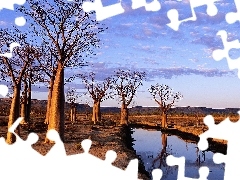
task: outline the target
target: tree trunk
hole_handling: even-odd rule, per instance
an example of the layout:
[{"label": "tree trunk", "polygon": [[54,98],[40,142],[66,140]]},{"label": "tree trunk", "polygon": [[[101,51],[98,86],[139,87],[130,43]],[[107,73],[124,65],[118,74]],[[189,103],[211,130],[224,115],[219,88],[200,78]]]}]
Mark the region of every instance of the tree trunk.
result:
[{"label": "tree trunk", "polygon": [[165,150],[166,153],[167,141],[167,134],[166,133],[162,133],[161,137],[162,141],[162,149],[166,149]]},{"label": "tree trunk", "polygon": [[92,120],[95,125],[96,123],[97,122],[101,121],[101,116],[100,105],[100,101],[94,101],[93,109]]},{"label": "tree trunk", "polygon": [[76,119],[76,106],[75,104],[73,111],[73,120],[75,123]]},{"label": "tree trunk", "polygon": [[162,114],[162,128],[165,129],[167,128],[167,113],[163,111]]},{"label": "tree trunk", "polygon": [[50,79],[49,89],[48,96],[47,106],[46,115],[45,122],[43,123],[48,124],[49,124],[50,119],[49,121],[50,112],[51,102],[53,87],[54,81],[54,77],[53,75]]},{"label": "tree trunk", "polygon": [[28,90],[27,105],[26,120],[28,124],[30,123],[30,119],[31,109],[31,98],[32,100],[31,93],[31,84],[32,86],[31,81],[31,75],[29,79]]},{"label": "tree trunk", "polygon": [[[59,133],[61,139],[64,143],[64,106],[65,102],[64,87],[64,68],[63,68],[61,63],[59,63],[58,66],[56,75],[53,86],[51,101],[51,105],[50,109],[49,118],[48,130],[54,129],[55,130]],[[45,140],[45,142],[51,142],[48,140],[46,140],[47,138]]]},{"label": "tree trunk", "polygon": [[[8,129],[10,128],[15,121],[19,118],[20,112],[20,97],[21,83],[17,84],[14,88],[13,97],[12,99],[10,112],[8,124]],[[9,132],[7,134],[6,143],[11,144],[15,142],[16,140],[16,136]],[[18,129],[19,131],[19,127],[18,125]]]},{"label": "tree trunk", "polygon": [[24,87],[22,96],[21,109],[21,117],[23,117],[23,122],[22,120],[21,124],[26,124],[27,114],[27,92],[28,88],[27,81],[28,80],[24,79]]},{"label": "tree trunk", "polygon": [[120,123],[122,125],[128,125],[128,109],[125,104],[122,104],[121,110],[121,114]]},{"label": "tree trunk", "polygon": [[76,107],[75,103],[72,102],[71,104],[70,115],[70,119],[72,123],[75,122],[76,118]]}]

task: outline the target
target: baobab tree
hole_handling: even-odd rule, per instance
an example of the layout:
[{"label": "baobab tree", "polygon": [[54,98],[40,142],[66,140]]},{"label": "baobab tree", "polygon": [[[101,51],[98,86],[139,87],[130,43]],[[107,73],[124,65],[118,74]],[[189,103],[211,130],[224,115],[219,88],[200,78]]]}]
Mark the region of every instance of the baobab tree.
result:
[{"label": "baobab tree", "polygon": [[32,87],[32,85],[37,84],[35,83],[43,82],[44,77],[38,66],[37,60],[39,60],[42,55],[37,49],[37,51],[39,56],[38,57],[26,71],[26,73],[25,73],[22,81],[23,85],[23,88],[21,102],[21,117],[23,117],[23,122],[22,120],[21,124],[25,124],[26,122],[29,126],[30,121],[31,105]]},{"label": "baobab tree", "polygon": [[78,97],[79,99],[79,94],[77,93],[75,88],[69,88],[66,94],[66,99],[69,104],[70,104],[70,120],[73,124],[76,120],[76,104]]},{"label": "baobab tree", "polygon": [[155,85],[150,85],[152,86],[148,89],[151,94],[152,95],[154,100],[159,106],[162,114],[161,113],[162,119],[162,125],[161,125],[163,129],[166,129],[168,127],[167,124],[167,112],[168,112],[170,108],[172,108],[177,101],[182,99],[183,97],[180,92],[178,92],[174,93],[172,89],[169,86],[165,85],[159,85],[158,83]]},{"label": "baobab tree", "polygon": [[[31,66],[34,61],[39,55],[36,49],[32,46],[27,43],[26,38],[27,36],[21,32],[16,29],[15,28],[15,32],[11,31],[7,29],[0,29],[0,50],[1,54],[5,54],[4,53],[9,51],[9,49],[8,45],[12,43],[13,42],[18,42],[21,47],[15,47],[13,52],[12,53],[12,57],[8,56],[0,56],[0,70],[1,76],[6,76],[11,80],[12,90],[13,88],[13,93],[10,112],[8,124],[8,128],[10,128],[20,115],[20,100],[21,86],[22,80],[25,74],[26,74],[26,70]],[[15,142],[15,137],[12,133],[8,132],[7,134],[6,143],[11,144]]]},{"label": "baobab tree", "polygon": [[[78,1],[54,0],[50,1],[46,0],[27,0],[26,6],[18,8],[24,15],[27,20],[30,24],[30,30],[35,36],[37,40],[50,47],[51,51],[48,51],[53,55],[51,61],[53,61],[51,69],[53,70],[50,83],[52,83],[51,87],[50,106],[48,117],[48,130],[53,129],[57,130],[59,133],[62,141],[64,141],[64,106],[65,102],[64,85],[64,69],[67,67],[77,67],[81,66],[86,56],[94,55],[94,48],[98,47],[100,41],[97,35],[104,30],[96,20],[94,20],[94,12],[87,13],[82,10],[82,0]],[[52,142],[47,140],[46,140],[46,142]]]},{"label": "baobab tree", "polygon": [[100,107],[100,103],[105,100],[112,97],[112,95],[113,91],[109,91],[111,88],[112,90],[112,78],[110,77],[106,78],[102,81],[96,81],[95,73],[92,72],[87,75],[85,75],[81,74],[80,77],[82,78],[82,82],[83,82],[87,90],[87,92],[93,100],[93,101],[92,120],[95,125],[97,121],[98,122],[101,121],[101,114]]},{"label": "baobab tree", "polygon": [[131,72],[130,70],[124,70],[118,69],[120,70],[116,71],[113,80],[113,88],[115,89],[121,103],[121,113],[120,124],[123,125],[127,125],[128,123],[128,107],[136,94],[137,90],[142,84],[142,82],[145,78],[146,74],[145,72],[135,71]]}]

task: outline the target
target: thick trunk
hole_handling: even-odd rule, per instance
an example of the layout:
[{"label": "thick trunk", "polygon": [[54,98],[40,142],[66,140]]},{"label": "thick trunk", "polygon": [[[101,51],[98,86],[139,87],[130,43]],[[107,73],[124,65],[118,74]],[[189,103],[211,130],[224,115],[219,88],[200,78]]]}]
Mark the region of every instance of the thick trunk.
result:
[{"label": "thick trunk", "polygon": [[162,128],[165,129],[167,128],[167,113],[163,111],[162,114]]},{"label": "thick trunk", "polygon": [[23,122],[22,120],[21,124],[25,124],[26,123],[27,115],[27,93],[28,87],[26,79],[24,81],[24,86],[22,98],[21,107],[21,117],[23,117]]},{"label": "thick trunk", "polygon": [[[20,95],[21,85],[20,83],[14,87],[14,91],[12,100],[11,104],[10,115],[9,114],[8,128],[10,128],[15,121],[16,121],[18,117],[19,119],[20,111]],[[6,143],[11,144],[15,142],[16,138],[12,133],[8,132],[7,134]],[[19,131],[19,127],[18,125],[18,129]]]},{"label": "thick trunk", "polygon": [[[62,68],[62,64],[59,63],[56,75],[54,82],[52,93],[51,104],[49,116],[49,119],[48,130],[55,129],[59,134],[62,141],[64,141],[64,106],[65,102],[64,87],[64,69]],[[45,142],[49,142],[47,139]]]},{"label": "thick trunk", "polygon": [[48,96],[47,106],[46,113],[45,124],[49,124],[50,109],[51,105],[51,101],[53,88],[54,81],[54,77],[53,75],[50,79],[49,89]]},{"label": "thick trunk", "polygon": [[65,125],[65,100],[64,85],[64,68],[61,72],[61,92],[60,105],[61,103],[60,110],[60,135],[61,139],[64,143],[64,139]]},{"label": "thick trunk", "polygon": [[128,109],[126,105],[124,104],[123,103],[121,109],[121,113],[120,124],[123,125],[128,125]]},{"label": "thick trunk", "polygon": [[96,124],[96,122],[100,122],[101,120],[101,116],[100,105],[100,101],[95,101],[93,106],[93,110],[92,119],[93,123]]}]

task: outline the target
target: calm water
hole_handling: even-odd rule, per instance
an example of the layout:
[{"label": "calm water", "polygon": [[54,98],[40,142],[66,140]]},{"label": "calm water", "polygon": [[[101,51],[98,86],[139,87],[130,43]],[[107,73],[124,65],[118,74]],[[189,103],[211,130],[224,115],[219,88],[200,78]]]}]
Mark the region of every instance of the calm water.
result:
[{"label": "calm water", "polygon": [[160,168],[163,172],[163,176],[161,180],[177,180],[178,166],[168,166],[166,162],[166,156],[171,155],[177,157],[185,156],[185,176],[191,178],[200,178],[198,173],[199,167],[203,166],[207,166],[210,171],[208,178],[208,180],[223,180],[224,174],[224,164],[215,164],[212,159],[213,153],[209,151],[201,151],[197,149],[197,144],[191,142],[187,142],[174,135],[162,134],[161,131],[154,130],[134,129],[133,130],[132,138],[136,141],[133,142],[134,146],[133,147],[136,151],[138,156],[142,159],[146,170],[149,172],[156,168]]}]

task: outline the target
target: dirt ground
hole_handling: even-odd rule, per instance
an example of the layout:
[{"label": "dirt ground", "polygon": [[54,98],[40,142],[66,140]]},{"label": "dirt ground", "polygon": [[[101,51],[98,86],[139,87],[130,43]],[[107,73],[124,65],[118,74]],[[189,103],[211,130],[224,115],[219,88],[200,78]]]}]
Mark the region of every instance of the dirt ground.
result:
[{"label": "dirt ground", "polygon": [[[83,152],[81,145],[82,140],[87,139],[92,139],[92,144],[90,150],[91,154],[103,160],[105,159],[105,153],[109,150],[113,150],[117,153],[117,157],[113,164],[115,166],[124,170],[128,165],[131,160],[137,158],[137,157],[133,149],[131,149],[126,145],[129,137],[127,132],[126,128],[118,126],[112,125],[91,125],[91,121],[87,120],[76,121],[74,124],[68,121],[65,122],[65,148],[67,155],[77,154]],[[53,144],[45,144],[44,141],[46,134],[46,126],[43,119],[38,119],[30,124],[30,127],[22,125],[20,127],[20,137],[25,140],[26,140],[28,134],[31,132],[37,133],[39,137],[39,141],[35,144],[33,146],[34,149],[43,155],[46,155],[51,148]],[[8,119],[6,118],[1,118],[0,136],[6,138],[7,128],[6,123],[2,123]],[[147,175],[141,172],[142,165],[139,165],[139,179],[150,179]]]}]

